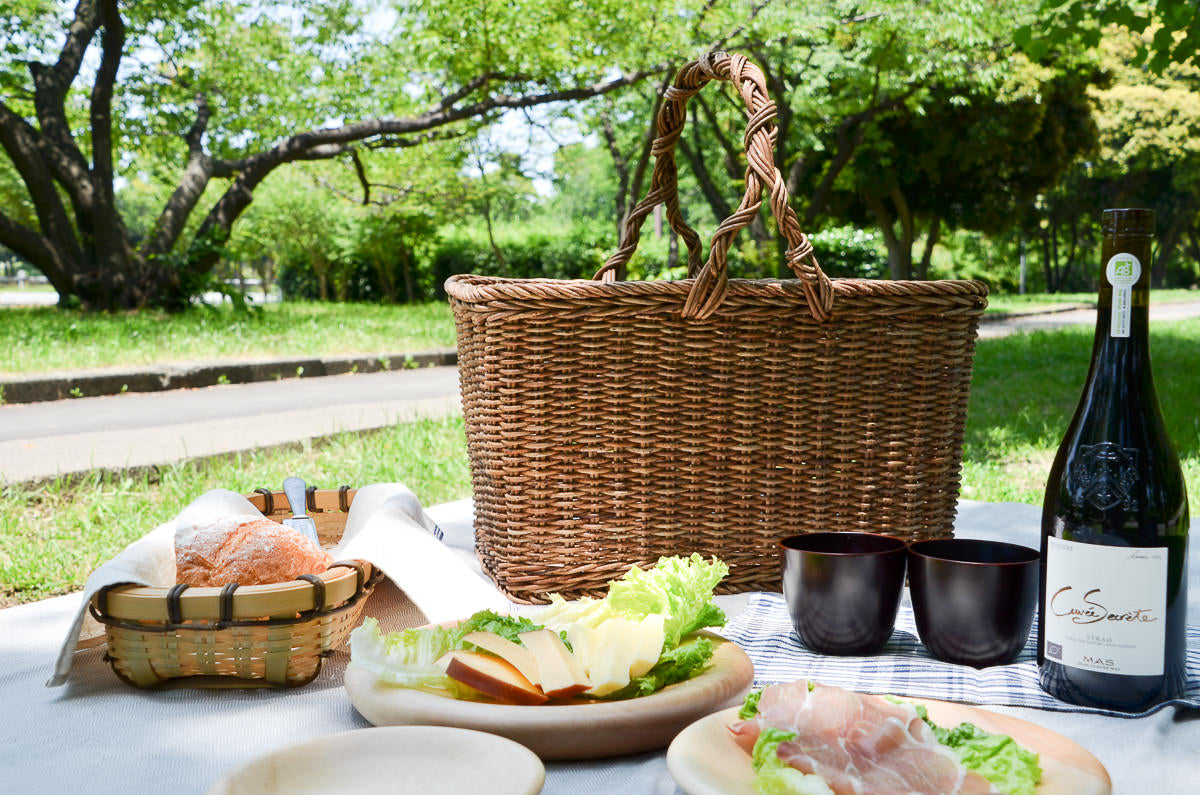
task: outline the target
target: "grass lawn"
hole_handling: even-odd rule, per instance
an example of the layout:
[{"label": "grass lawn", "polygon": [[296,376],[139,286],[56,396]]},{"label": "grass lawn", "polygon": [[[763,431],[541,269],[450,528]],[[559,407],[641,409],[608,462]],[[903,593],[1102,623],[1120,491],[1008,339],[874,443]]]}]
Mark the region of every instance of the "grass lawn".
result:
[{"label": "grass lawn", "polygon": [[[295,446],[183,463],[140,474],[94,474],[80,481],[62,481],[0,488],[0,607],[80,589],[91,570],[208,489],[222,487],[245,493],[261,486],[278,487],[286,475],[298,473],[320,488],[396,480],[410,485],[428,506],[471,494],[462,419],[426,420],[375,432],[340,434],[303,447]],[[963,496],[970,499],[1040,504],[1050,463],[1079,397],[1090,356],[1092,329],[1081,327],[980,341],[977,351],[964,450]],[[1192,505],[1200,498],[1200,419],[1195,412],[1193,396],[1200,392],[1200,319],[1153,327],[1152,345],[1157,383],[1168,428],[1183,459]]]},{"label": "grass lawn", "polygon": [[405,353],[455,346],[455,335],[450,307],[444,302],[406,306],[288,302],[240,312],[228,306],[196,307],[181,314],[150,312],[92,315],[49,307],[9,307],[0,310],[0,375],[179,361],[368,353]]},{"label": "grass lawn", "polygon": [[[962,497],[985,501],[1011,501],[1041,504],[1048,471],[1080,396],[1089,363],[1094,328],[1074,327],[1059,330],[984,340],[978,345],[972,384],[965,441]],[[1168,430],[1181,457],[1192,506],[1200,499],[1200,418],[1195,411],[1195,396],[1200,390],[1200,319],[1152,326],[1151,345],[1156,384]]]},{"label": "grass lawn", "polygon": [[177,514],[184,505],[211,488],[226,488],[246,494],[261,486],[279,491],[286,476],[298,474],[320,488],[398,481],[410,486],[427,506],[471,496],[465,439],[461,417],[423,420],[368,433],[343,433],[312,444],[269,449],[182,463],[133,474],[93,474],[79,481],[64,480],[0,487],[0,608],[80,589],[91,571],[135,539]]},{"label": "grass lawn", "polygon": [[[57,370],[126,366],[179,361],[346,354],[403,353],[455,346],[452,314],[446,302],[405,306],[288,302],[241,313],[228,306],[196,307],[180,315],[149,311],[139,313],[91,315],[48,307],[0,307],[0,375],[27,374]],[[1095,302],[1095,294],[1050,295],[994,295],[989,298],[989,313],[1028,311],[1040,306]],[[1179,289],[1154,291],[1152,301],[1200,300],[1200,292]]]}]

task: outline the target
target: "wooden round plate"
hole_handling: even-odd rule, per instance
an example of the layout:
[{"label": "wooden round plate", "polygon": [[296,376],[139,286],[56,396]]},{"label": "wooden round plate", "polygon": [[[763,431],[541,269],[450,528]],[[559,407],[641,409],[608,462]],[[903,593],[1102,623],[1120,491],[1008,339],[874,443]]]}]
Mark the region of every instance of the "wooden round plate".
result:
[{"label": "wooden round plate", "polygon": [[[925,705],[932,720],[942,726],[954,726],[967,721],[989,732],[1007,734],[1027,749],[1038,753],[1043,776],[1036,790],[1037,795],[1112,795],[1110,776],[1098,759],[1073,741],[1045,728],[1021,719],[961,704],[914,698],[905,700]],[[679,787],[689,795],[754,795],[753,772],[750,757],[734,742],[728,727],[737,721],[738,707],[732,707],[700,719],[682,731],[670,745],[667,755],[668,769]]]},{"label": "wooden round plate", "polygon": [[543,787],[545,771],[541,761],[529,750],[510,740],[481,732],[434,726],[406,726],[356,730],[317,738],[277,750],[251,760],[227,772],[209,790],[207,795],[266,795],[302,793],[326,793],[434,795],[456,795],[467,792],[487,792],[491,795],[535,795]]},{"label": "wooden round plate", "polygon": [[714,643],[714,658],[709,668],[698,675],[645,697],[620,701],[571,702],[559,705],[517,706],[461,700],[378,682],[376,676],[353,665],[347,667],[344,684],[353,706],[375,726],[424,724],[474,729],[501,735],[524,745],[545,760],[598,758],[633,753],[666,746],[678,732],[701,716],[742,701],[753,680],[753,664],[740,647],[713,634],[702,633]]}]

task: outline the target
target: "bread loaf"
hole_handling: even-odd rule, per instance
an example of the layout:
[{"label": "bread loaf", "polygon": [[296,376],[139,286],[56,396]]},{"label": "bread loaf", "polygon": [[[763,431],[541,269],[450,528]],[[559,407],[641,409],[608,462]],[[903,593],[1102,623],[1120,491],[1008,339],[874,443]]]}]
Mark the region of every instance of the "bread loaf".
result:
[{"label": "bread loaf", "polygon": [[234,582],[243,586],[291,581],[302,574],[315,574],[325,571],[333,560],[319,546],[295,530],[260,516],[245,515],[222,517],[204,524],[177,527],[175,538],[177,582],[193,586],[221,586]]}]

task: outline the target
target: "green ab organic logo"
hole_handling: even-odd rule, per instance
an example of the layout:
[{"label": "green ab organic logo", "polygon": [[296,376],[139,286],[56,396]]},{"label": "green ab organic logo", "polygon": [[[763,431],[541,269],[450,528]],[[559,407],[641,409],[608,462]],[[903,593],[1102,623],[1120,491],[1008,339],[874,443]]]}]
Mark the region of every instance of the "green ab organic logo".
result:
[{"label": "green ab organic logo", "polygon": [[1133,263],[1129,260],[1123,260],[1115,263],[1114,272],[1116,276],[1120,277],[1133,278]]}]

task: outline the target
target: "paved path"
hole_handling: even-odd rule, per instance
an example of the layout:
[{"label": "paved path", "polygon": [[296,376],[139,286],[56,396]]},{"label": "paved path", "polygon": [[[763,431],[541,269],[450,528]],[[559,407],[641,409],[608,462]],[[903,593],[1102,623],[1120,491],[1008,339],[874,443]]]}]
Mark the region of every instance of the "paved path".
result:
[{"label": "paved path", "polygon": [[459,411],[457,368],[433,367],[410,370],[267,382],[155,393],[141,393],[41,403],[0,406],[0,483],[36,480],[98,468],[115,469],[163,464],[185,459],[272,446],[341,432],[375,429],[420,416],[441,416]]},{"label": "paved path", "polygon": [[[981,324],[979,334],[981,339],[1000,337],[1019,332],[1029,332],[1059,328],[1070,325],[1094,325],[1096,318],[1096,309],[1091,307],[1044,314],[1038,313],[1014,315]],[[1151,322],[1167,322],[1200,317],[1200,299],[1196,300],[1154,303],[1152,298],[1150,312]]]},{"label": "paved path", "polygon": [[[410,370],[287,380],[17,405],[0,405],[0,483],[29,481],[98,468],[116,469],[170,463],[178,460],[278,445],[345,431],[381,428],[417,416],[440,416],[459,411],[457,370],[453,367],[433,367]],[[1019,332],[1095,322],[1095,310],[1088,308],[1048,314],[1024,315],[984,322],[979,335],[985,339]],[[1152,305],[1151,316],[1154,323],[1200,316],[1199,300]]]}]

